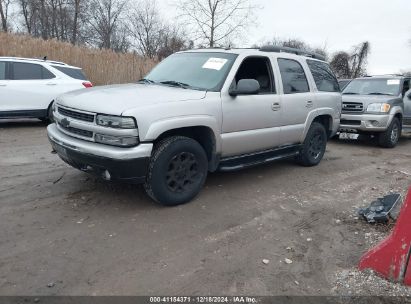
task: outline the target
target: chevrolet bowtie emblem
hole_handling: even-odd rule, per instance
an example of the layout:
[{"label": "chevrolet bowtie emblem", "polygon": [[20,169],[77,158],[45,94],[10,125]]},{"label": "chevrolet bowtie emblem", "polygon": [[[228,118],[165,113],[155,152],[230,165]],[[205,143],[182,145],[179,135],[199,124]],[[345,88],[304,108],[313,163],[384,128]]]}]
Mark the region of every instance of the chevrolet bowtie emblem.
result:
[{"label": "chevrolet bowtie emblem", "polygon": [[61,120],[60,123],[64,128],[66,128],[70,126],[70,121],[67,119],[65,118]]}]

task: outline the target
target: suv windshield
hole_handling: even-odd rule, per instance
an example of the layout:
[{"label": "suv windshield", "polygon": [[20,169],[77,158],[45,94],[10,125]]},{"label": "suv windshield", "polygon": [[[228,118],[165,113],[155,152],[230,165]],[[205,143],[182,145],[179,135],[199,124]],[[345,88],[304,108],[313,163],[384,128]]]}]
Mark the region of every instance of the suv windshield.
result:
[{"label": "suv windshield", "polygon": [[180,87],[208,91],[220,91],[227,76],[237,56],[236,54],[218,53],[193,53],[187,52],[172,55],[166,59],[153,69],[143,80],[147,83],[159,83],[165,85],[176,86]]},{"label": "suv windshield", "polygon": [[367,79],[356,79],[350,82],[344,90],[342,94],[363,95],[390,95],[394,96],[399,95],[400,91],[401,80],[397,78],[392,79],[388,78],[371,78]]}]

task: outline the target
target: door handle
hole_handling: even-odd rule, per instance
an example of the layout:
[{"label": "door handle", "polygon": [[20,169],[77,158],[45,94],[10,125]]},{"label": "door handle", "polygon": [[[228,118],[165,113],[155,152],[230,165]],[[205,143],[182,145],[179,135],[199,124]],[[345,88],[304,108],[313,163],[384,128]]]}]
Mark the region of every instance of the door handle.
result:
[{"label": "door handle", "polygon": [[0,83],[0,87],[4,87],[8,85],[6,84],[4,84]]},{"label": "door handle", "polygon": [[280,103],[279,103],[276,102],[272,104],[272,109],[273,111],[277,111],[281,109],[281,107]]},{"label": "door handle", "polygon": [[47,85],[52,86],[54,86],[58,84],[56,83],[47,83]]},{"label": "door handle", "polygon": [[313,101],[307,101],[306,106],[308,108],[314,107],[313,106]]}]

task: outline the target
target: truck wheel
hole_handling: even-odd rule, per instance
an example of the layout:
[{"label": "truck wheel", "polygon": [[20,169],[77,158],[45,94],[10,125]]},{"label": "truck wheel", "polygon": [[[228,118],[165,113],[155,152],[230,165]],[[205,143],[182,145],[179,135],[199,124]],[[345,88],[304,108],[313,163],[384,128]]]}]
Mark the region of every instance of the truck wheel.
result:
[{"label": "truck wheel", "polygon": [[401,135],[401,126],[400,122],[398,118],[394,117],[394,118],[391,123],[391,124],[386,131],[379,134],[378,137],[378,142],[381,147],[390,148],[394,148],[397,144]]},{"label": "truck wheel", "polygon": [[206,153],[200,144],[196,141],[190,138],[181,136],[173,136],[162,141],[157,145],[150,161],[148,173],[144,186],[147,193],[152,199],[161,204],[168,206],[174,206],[187,203],[197,196],[204,184],[208,173],[208,161]]},{"label": "truck wheel", "polygon": [[317,122],[313,122],[308,132],[299,155],[298,154],[297,160],[301,165],[306,167],[315,166],[319,164],[323,157],[326,149],[327,140],[327,136],[326,131],[323,125]]}]

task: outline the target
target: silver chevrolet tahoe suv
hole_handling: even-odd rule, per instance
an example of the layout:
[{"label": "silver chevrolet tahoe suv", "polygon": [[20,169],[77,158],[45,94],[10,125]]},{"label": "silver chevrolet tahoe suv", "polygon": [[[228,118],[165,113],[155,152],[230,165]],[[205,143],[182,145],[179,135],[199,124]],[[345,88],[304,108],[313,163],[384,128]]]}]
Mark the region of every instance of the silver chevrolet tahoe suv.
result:
[{"label": "silver chevrolet tahoe suv", "polygon": [[274,47],[265,47],[260,49],[210,49],[179,52],[169,57],[153,69],[145,78],[134,84],[97,87],[90,90],[71,92],[57,99],[54,106],[54,118],[56,122],[48,127],[48,137],[54,149],[65,162],[80,170],[96,174],[107,180],[117,180],[135,183],[143,183],[149,196],[159,203],[170,206],[189,202],[199,193],[204,184],[208,172],[221,171],[232,171],[285,158],[293,157],[304,166],[315,166],[320,162],[325,152],[327,140],[338,131],[341,112],[341,95],[337,80],[327,64],[320,55],[303,53],[297,50]]},{"label": "silver chevrolet tahoe suv", "polygon": [[385,76],[363,77],[351,81],[343,91],[343,105],[340,131],[343,133],[349,133],[368,134],[377,136],[379,145],[383,147],[392,148],[396,146],[401,135],[402,129],[406,129],[411,127],[411,96],[410,85],[411,77],[406,77],[398,75],[387,75]]}]

